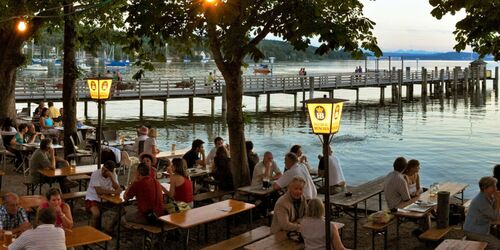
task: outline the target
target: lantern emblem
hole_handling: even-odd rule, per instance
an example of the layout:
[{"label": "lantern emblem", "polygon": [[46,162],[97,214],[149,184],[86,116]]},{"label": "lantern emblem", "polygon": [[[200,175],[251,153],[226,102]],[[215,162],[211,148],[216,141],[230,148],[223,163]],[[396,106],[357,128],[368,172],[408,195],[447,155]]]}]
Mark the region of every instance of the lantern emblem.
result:
[{"label": "lantern emblem", "polygon": [[315,115],[316,119],[320,120],[320,121],[325,119],[326,118],[326,114],[325,109],[321,106],[317,106],[315,109]]}]

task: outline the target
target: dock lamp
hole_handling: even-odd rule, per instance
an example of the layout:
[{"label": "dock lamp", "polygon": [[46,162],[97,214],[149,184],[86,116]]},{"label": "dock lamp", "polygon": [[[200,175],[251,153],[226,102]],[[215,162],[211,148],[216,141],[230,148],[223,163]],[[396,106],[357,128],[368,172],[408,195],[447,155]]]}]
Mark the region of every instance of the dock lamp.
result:
[{"label": "dock lamp", "polygon": [[305,101],[307,108],[311,124],[312,132],[318,135],[323,145],[323,158],[325,181],[325,222],[326,244],[326,249],[331,249],[331,231],[330,222],[331,218],[330,211],[330,203],[329,164],[329,144],[331,143],[332,135],[339,131],[343,105],[346,100],[342,99],[325,98],[318,98],[310,99]]},{"label": "dock lamp", "polygon": [[97,101],[98,105],[98,126],[96,135],[97,147],[97,160],[98,170],[101,166],[101,146],[102,124],[102,113],[101,115],[102,108],[102,104],[109,98],[112,85],[112,79],[108,78],[87,78],[87,81],[91,99]]}]

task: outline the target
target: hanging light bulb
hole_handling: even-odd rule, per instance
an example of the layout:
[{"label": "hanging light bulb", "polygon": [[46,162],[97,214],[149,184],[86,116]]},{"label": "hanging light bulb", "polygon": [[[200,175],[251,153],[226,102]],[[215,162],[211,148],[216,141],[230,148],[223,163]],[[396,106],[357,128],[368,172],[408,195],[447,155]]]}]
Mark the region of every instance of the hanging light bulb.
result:
[{"label": "hanging light bulb", "polygon": [[20,20],[17,25],[18,32],[19,31],[23,32],[27,29],[27,25],[25,21],[24,20]]}]

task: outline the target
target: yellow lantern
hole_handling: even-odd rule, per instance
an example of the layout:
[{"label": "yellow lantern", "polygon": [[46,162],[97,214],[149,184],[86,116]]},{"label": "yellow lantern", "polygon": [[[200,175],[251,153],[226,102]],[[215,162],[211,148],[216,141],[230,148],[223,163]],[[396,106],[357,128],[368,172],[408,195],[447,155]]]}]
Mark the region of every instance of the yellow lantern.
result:
[{"label": "yellow lantern", "polygon": [[341,99],[323,98],[314,98],[306,101],[307,106],[312,128],[314,134],[334,134],[338,132],[340,127],[340,122],[342,114],[343,103],[348,100]]},{"label": "yellow lantern", "polygon": [[90,93],[91,99],[98,100],[105,100],[109,99],[110,92],[112,85],[112,79],[106,78],[88,78],[87,80],[88,86]]}]

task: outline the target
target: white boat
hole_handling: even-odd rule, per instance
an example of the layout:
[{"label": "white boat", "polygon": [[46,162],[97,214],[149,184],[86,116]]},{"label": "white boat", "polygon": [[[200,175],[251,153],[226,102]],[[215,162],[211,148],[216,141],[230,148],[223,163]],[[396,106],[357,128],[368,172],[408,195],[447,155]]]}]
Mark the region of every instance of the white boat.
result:
[{"label": "white boat", "polygon": [[92,68],[84,63],[80,63],[82,64],[78,64],[78,68],[84,71],[90,71],[91,69]]},{"label": "white boat", "polygon": [[25,69],[27,71],[48,71],[48,67],[40,64],[30,64],[32,65],[27,65]]}]

